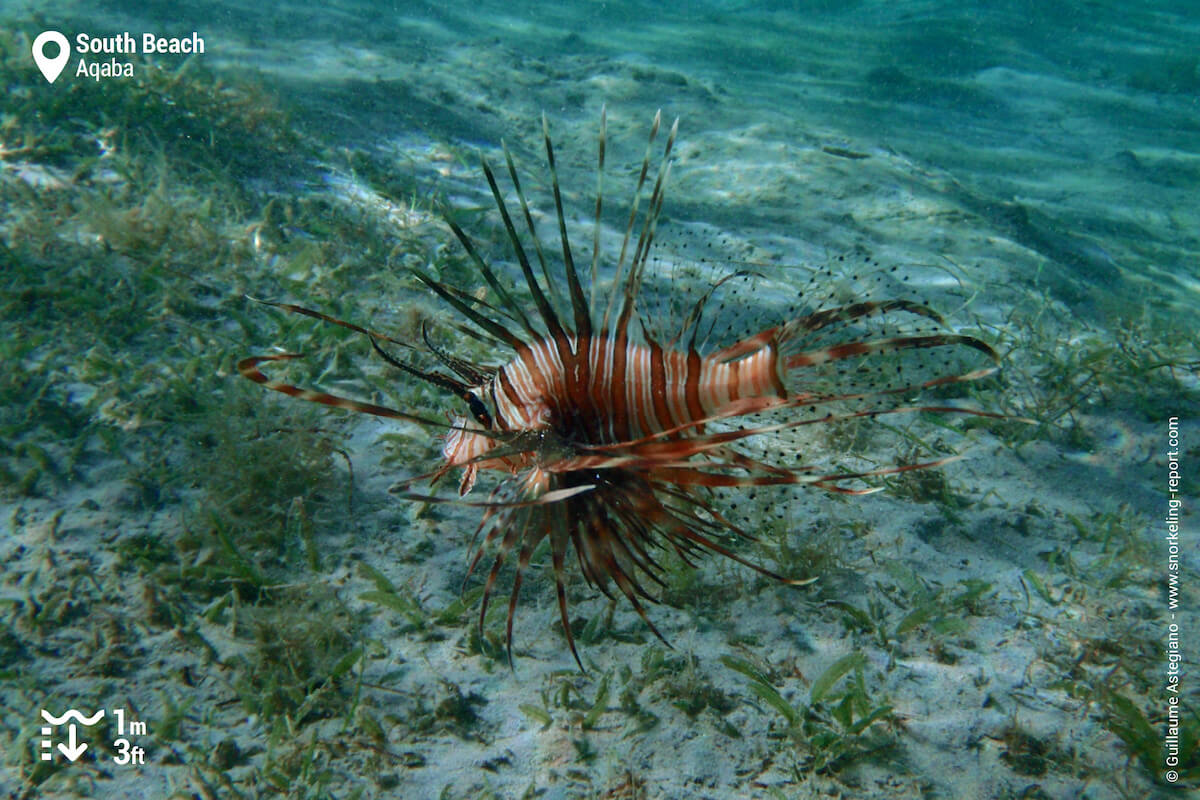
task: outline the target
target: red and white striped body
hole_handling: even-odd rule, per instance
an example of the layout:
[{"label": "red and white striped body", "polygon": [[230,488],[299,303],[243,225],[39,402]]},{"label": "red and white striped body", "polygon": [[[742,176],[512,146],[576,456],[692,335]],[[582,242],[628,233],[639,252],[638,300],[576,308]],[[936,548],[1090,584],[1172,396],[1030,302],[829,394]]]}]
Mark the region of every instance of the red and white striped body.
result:
[{"label": "red and white striped body", "polygon": [[[741,358],[731,359],[720,353],[704,357],[651,345],[625,345],[622,352],[613,338],[590,337],[587,341],[586,359],[577,365],[586,381],[587,413],[599,433],[592,443],[629,441],[718,415],[733,401],[753,397],[787,397],[775,344],[766,341]],[[566,366],[553,339],[536,341],[501,369],[480,393],[492,401],[498,431],[531,431],[553,427],[555,419],[569,416],[572,399]],[[476,468],[500,469],[515,472],[528,464],[529,458],[478,459],[496,446],[499,440],[480,432],[481,428],[465,417],[456,417],[442,450],[447,466],[466,466],[461,492],[469,491],[474,482]],[[573,353],[579,341],[573,337],[569,340]]]}]

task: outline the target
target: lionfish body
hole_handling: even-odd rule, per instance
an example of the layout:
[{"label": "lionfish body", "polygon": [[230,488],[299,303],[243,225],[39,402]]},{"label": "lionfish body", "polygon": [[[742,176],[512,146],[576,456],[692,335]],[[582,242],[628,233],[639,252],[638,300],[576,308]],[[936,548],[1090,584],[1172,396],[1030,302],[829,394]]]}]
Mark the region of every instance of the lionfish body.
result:
[{"label": "lionfish body", "polygon": [[[694,425],[710,417],[720,417],[738,400],[750,398],[787,398],[776,348],[767,343],[743,358],[733,359],[668,350],[656,345],[626,345],[618,351],[617,339],[592,337],[584,341],[572,336],[567,343],[565,364],[555,343],[545,340],[533,343],[525,354],[504,366],[486,388],[496,412],[496,426],[503,431],[562,430],[564,420],[579,416],[580,407],[588,410],[585,441],[590,444],[615,444]],[[483,458],[499,442],[467,427],[468,419],[458,417],[442,451],[448,466],[464,466],[463,494],[473,486],[476,467],[516,470],[525,463]],[[572,375],[583,395],[569,391],[567,375]]]},{"label": "lionfish body", "polygon": [[[820,460],[800,465],[774,445],[801,428],[916,412],[991,414],[951,405],[912,405],[911,397],[934,387],[982,378],[995,370],[996,353],[977,338],[948,331],[934,310],[907,299],[861,299],[784,313],[780,321],[715,344],[705,305],[729,286],[758,280],[752,271],[731,272],[714,280],[674,330],[664,332],[637,305],[658,226],[676,129],[672,126],[652,189],[638,214],[652,163],[648,144],[606,301],[588,300],[574,262],[549,133],[543,117],[543,132],[561,248],[561,279],[555,282],[510,154],[505,159],[527,233],[521,235],[488,162],[482,166],[522,279],[508,280],[448,215],[446,221],[491,293],[487,295],[440,281],[417,269],[412,273],[455,310],[476,337],[512,351],[512,358],[498,367],[478,366],[446,354],[426,339],[429,351],[454,374],[424,371],[390,356],[379,343],[409,344],[297,306],[274,304],[364,333],[387,362],[465,400],[471,416],[455,416],[446,430],[442,467],[407,483],[461,469],[460,496],[471,491],[482,471],[494,470],[498,477],[486,500],[469,503],[484,507],[469,575],[489,548],[496,553],[486,579],[479,619],[482,626],[491,593],[504,565],[516,557],[505,632],[510,654],[514,613],[524,573],[537,546],[548,538],[562,628],[578,664],[566,598],[567,554],[573,550],[585,580],[611,597],[613,584],[661,640],[642,603],[655,600],[645,581],[664,586],[663,552],[673,553],[688,563],[705,551],[718,553],[780,581],[796,583],[747,559],[732,549],[732,541],[754,538],[712,502],[715,491],[745,487],[809,484],[834,492],[863,494],[876,490],[862,481],[909,470],[939,467],[953,457],[886,466],[831,467]],[[258,365],[299,357],[288,354],[250,358],[239,363],[241,374],[274,390],[319,403],[436,427],[436,420],[271,380]],[[591,297],[599,290],[601,194],[597,193],[591,265]],[[599,166],[604,172],[605,124],[601,114]],[[514,297],[518,285],[530,295],[532,312]],[[649,138],[652,146],[660,124],[656,115]],[[973,355],[978,364],[964,368],[963,354]],[[454,498],[411,496],[447,502]]]}]

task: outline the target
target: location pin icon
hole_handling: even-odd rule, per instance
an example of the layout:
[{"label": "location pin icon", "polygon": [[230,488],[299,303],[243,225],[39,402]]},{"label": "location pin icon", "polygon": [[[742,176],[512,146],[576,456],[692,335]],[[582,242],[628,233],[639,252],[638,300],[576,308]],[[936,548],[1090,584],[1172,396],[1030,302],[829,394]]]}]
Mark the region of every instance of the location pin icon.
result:
[{"label": "location pin icon", "polygon": [[[59,76],[67,64],[70,58],[70,52],[68,40],[62,33],[51,30],[47,30],[38,35],[32,44],[32,54],[37,66],[47,81],[52,84]],[[46,56],[44,52],[45,46],[50,42],[57,44],[59,48],[58,55],[52,58]]]}]

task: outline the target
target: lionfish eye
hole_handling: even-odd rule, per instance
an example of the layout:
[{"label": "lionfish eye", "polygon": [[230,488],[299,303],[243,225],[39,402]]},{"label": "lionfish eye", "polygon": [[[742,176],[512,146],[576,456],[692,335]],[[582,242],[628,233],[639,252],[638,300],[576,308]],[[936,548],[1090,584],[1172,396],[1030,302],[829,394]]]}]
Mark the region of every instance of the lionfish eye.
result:
[{"label": "lionfish eye", "polygon": [[492,425],[491,419],[487,408],[480,398],[473,393],[469,391],[465,393],[464,398],[467,402],[472,416],[482,425],[486,428],[490,429]]}]

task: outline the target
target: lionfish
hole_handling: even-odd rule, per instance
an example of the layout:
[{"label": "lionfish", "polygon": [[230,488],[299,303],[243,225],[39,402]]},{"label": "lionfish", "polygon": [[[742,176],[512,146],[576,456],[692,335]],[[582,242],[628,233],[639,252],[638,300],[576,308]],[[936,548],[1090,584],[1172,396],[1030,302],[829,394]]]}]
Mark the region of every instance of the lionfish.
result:
[{"label": "lionfish", "polygon": [[[573,550],[584,580],[613,600],[613,584],[656,636],[666,642],[646,613],[644,602],[657,602],[646,581],[665,587],[662,553],[674,553],[690,566],[705,551],[719,554],[780,582],[800,584],[736,552],[735,546],[755,536],[714,501],[715,493],[802,484],[841,494],[865,494],[881,488],[863,483],[873,478],[942,466],[957,456],[900,464],[831,467],[820,459],[805,464],[787,434],[801,429],[920,412],[997,416],[963,406],[916,404],[912,397],[935,387],[981,379],[998,369],[995,350],[979,338],[951,331],[933,309],[914,299],[833,296],[814,304],[804,291],[773,323],[722,338],[710,308],[727,288],[766,279],[753,269],[731,269],[709,281],[672,330],[662,330],[661,316],[639,307],[660,223],[679,120],[671,126],[653,179],[653,150],[661,125],[661,112],[654,117],[616,260],[602,301],[600,240],[607,124],[602,109],[589,284],[586,290],[573,254],[548,124],[542,116],[542,133],[562,259],[553,260],[536,225],[508,147],[501,145],[519,216],[517,220],[486,157],[481,163],[515,266],[485,257],[448,210],[442,215],[482,283],[474,287],[456,286],[415,267],[410,273],[458,315],[455,326],[507,354],[497,366],[471,363],[434,344],[422,326],[426,357],[440,362],[445,371],[423,369],[389,354],[383,342],[418,350],[418,346],[294,304],[268,303],[362,333],[385,362],[460,399],[468,411],[447,422],[273,380],[259,367],[301,357],[296,352],[247,358],[237,365],[242,376],[281,393],[323,404],[444,429],[443,465],[404,484],[461,470],[459,495],[469,493],[484,470],[499,474],[484,501],[410,494],[418,499],[482,506],[466,576],[472,575],[487,550],[495,552],[481,597],[480,631],[501,569],[516,553],[504,639],[511,663],[514,616],[523,577],[537,546],[548,539],[562,628],[572,655],[582,669],[569,619],[566,589],[568,554]],[[816,279],[835,280],[830,269]]]}]

